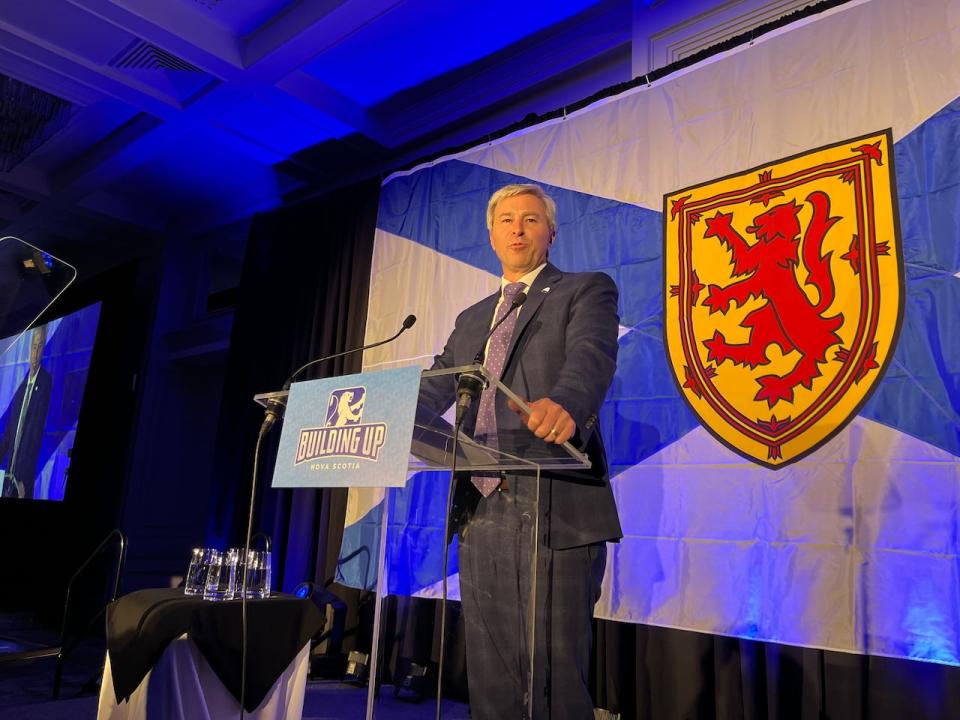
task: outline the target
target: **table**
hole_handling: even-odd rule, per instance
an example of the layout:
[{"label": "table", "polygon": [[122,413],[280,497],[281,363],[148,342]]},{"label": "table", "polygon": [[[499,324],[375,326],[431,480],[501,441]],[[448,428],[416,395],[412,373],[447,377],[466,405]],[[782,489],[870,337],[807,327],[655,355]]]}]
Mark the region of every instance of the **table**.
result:
[{"label": "table", "polygon": [[[239,717],[241,666],[241,601],[208,602],[183,595],[180,589],[155,589],[135,592],[112,603],[107,610],[107,659],[101,691],[98,718],[114,720],[133,718]],[[324,626],[324,616],[312,602],[284,594],[267,599],[247,601],[248,633],[246,711],[263,720],[275,717],[300,718],[308,668],[310,639]]]}]

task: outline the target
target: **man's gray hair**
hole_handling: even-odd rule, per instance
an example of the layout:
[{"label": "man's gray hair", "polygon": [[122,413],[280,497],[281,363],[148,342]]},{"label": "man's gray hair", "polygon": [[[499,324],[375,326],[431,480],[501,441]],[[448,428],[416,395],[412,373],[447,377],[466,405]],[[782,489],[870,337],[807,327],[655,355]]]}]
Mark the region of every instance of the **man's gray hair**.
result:
[{"label": "man's gray hair", "polygon": [[488,231],[492,230],[496,206],[500,201],[510,197],[526,194],[532,195],[540,199],[545,207],[548,226],[552,234],[556,234],[557,224],[556,215],[557,217],[556,203],[550,196],[546,194],[540,186],[533,184],[513,184],[502,187],[493,194],[488,201],[486,219]]}]

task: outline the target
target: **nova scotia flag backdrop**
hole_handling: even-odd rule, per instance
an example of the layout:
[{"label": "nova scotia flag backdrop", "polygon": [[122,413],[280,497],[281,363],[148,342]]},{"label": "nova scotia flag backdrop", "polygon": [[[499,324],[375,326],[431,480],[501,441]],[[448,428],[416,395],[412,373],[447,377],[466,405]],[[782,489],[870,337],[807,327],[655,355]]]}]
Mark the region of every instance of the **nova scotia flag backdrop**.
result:
[{"label": "nova scotia flag backdrop", "polygon": [[[800,645],[960,664],[960,581],[957,561],[960,472],[960,1],[873,0],[854,2],[811,16],[666,78],[475,149],[388,178],[382,189],[366,332],[368,341],[389,336],[410,311],[419,323],[397,342],[364,355],[365,370],[431,362],[448,336],[458,312],[498,287],[499,267],[485,231],[485,200],[501,184],[539,182],[558,201],[559,231],[550,259],[563,270],[603,270],[620,288],[621,341],[617,374],[601,416],[625,538],[611,547],[598,617]],[[790,466],[774,471],[742,459],[702,428],[676,389],[663,341],[663,194],[887,127],[893,131],[905,282],[903,323],[892,361],[860,413],[823,447]],[[391,593],[438,595],[446,475],[423,473],[396,495],[389,520],[388,562]],[[359,489],[351,493],[338,580],[359,587],[371,587],[382,494]]]}]

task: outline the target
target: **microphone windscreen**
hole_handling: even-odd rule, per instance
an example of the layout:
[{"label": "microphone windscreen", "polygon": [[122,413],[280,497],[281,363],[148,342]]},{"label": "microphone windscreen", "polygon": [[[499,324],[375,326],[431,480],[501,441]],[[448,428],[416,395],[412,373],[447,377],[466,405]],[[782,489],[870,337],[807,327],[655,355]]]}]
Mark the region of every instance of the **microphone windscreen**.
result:
[{"label": "microphone windscreen", "polygon": [[515,297],[513,301],[513,306],[517,307],[521,306],[527,298],[527,294],[521,290]]},{"label": "microphone windscreen", "polygon": [[402,325],[405,330],[408,329],[414,325],[417,319],[415,315],[410,314],[403,321]]}]

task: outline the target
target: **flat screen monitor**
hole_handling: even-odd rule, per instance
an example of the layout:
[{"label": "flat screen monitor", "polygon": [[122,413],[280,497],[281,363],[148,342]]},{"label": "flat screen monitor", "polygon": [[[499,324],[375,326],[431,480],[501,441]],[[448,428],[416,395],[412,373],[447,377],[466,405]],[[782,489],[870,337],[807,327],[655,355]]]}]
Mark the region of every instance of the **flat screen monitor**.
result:
[{"label": "flat screen monitor", "polygon": [[0,497],[6,499],[59,501],[64,499],[69,472],[70,461],[95,339],[100,312],[99,302],[33,328],[19,336],[0,359]]}]

